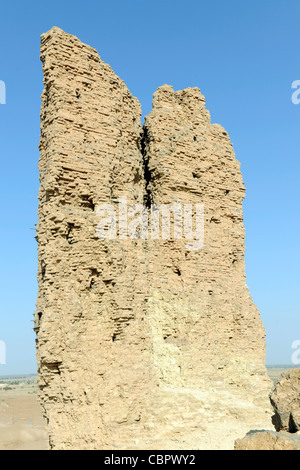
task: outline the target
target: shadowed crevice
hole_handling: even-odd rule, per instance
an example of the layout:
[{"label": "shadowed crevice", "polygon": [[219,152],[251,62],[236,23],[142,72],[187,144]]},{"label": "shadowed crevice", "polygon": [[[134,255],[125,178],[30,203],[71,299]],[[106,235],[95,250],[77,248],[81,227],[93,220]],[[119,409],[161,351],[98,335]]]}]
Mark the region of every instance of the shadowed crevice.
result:
[{"label": "shadowed crevice", "polygon": [[150,141],[149,132],[148,134],[148,129],[144,123],[142,130],[140,144],[140,148],[142,155],[143,170],[143,174],[145,185],[144,203],[147,208],[150,209],[153,201],[152,196],[151,187],[150,187],[152,176],[151,171],[149,165],[149,155],[147,151]]}]

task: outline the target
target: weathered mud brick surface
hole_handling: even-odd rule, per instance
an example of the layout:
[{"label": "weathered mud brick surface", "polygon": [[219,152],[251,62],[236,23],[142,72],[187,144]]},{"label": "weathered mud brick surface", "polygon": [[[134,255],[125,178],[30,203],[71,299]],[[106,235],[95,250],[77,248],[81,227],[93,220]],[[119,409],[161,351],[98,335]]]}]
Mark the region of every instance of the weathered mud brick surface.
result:
[{"label": "weathered mud brick surface", "polygon": [[[35,321],[40,400],[47,423],[50,449],[190,449],[233,448],[234,441],[254,427],[272,427],[268,396],[271,386],[265,370],[265,335],[259,313],[251,298],[246,284],[244,259],[245,239],[242,206],[245,190],[238,162],[226,131],[218,124],[211,124],[204,98],[197,87],[174,92],[171,86],[164,85],[154,93],[153,108],[141,128],[141,108],[124,83],[90,46],[56,28],[42,35],[41,54],[44,76],[41,114],[39,220],[37,230],[39,268],[38,273],[39,288]],[[115,239],[100,239],[96,234],[100,204],[111,204],[118,215],[118,198],[127,196],[127,205],[145,204],[149,215],[157,205],[191,205],[193,220],[197,224],[196,203],[204,206],[204,242],[200,249],[189,249],[186,239],[121,238],[117,226]]]}]

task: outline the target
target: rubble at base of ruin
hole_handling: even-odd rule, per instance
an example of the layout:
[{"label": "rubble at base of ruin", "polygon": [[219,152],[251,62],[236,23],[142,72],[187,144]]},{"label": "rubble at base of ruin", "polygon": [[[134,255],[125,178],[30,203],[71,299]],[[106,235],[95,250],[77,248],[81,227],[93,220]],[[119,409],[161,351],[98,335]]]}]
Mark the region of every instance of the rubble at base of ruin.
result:
[{"label": "rubble at base of ruin", "polygon": [[[240,167],[227,132],[220,125],[211,123],[204,97],[196,87],[175,92],[171,86],[163,85],[154,93],[153,108],[141,127],[141,108],[124,83],[89,45],[55,27],[42,36],[41,50],[44,78],[41,113],[39,219],[37,228],[39,285],[35,322],[40,400],[47,423],[50,449],[194,449],[233,448],[234,441],[254,427],[273,429],[268,395],[272,385],[265,370],[265,333],[260,316],[247,288],[244,263],[245,236],[242,205],[245,193]],[[96,210],[102,203],[118,208],[118,198],[126,196],[128,205],[141,204],[149,210],[154,206],[178,204],[204,207],[204,243],[200,250],[188,250],[184,239],[158,239],[130,238],[100,239],[95,231],[100,220]]]},{"label": "rubble at base of ruin", "polygon": [[244,438],[236,440],[234,448],[238,450],[300,450],[300,368],[295,368],[287,371],[282,374],[272,389],[269,396],[274,412],[272,419],[275,429],[274,431],[258,430],[250,431]]}]

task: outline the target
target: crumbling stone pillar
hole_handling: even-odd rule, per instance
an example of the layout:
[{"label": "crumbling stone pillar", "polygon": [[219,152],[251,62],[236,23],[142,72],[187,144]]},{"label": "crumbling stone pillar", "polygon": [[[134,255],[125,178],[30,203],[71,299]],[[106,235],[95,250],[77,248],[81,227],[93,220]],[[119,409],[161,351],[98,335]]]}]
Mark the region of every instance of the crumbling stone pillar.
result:
[{"label": "crumbling stone pillar", "polygon": [[[211,124],[204,98],[196,87],[176,92],[165,84],[154,93],[153,108],[142,129],[139,101],[131,95],[123,81],[101,60],[96,51],[57,27],[42,36],[41,55],[44,77],[41,114],[39,220],[37,229],[39,287],[35,322],[40,400],[47,423],[50,448],[55,449],[170,449],[233,448],[234,440],[259,423],[265,427],[270,418],[268,395],[270,387],[265,368],[265,335],[258,310],[252,301],[246,284],[244,260],[244,232],[242,206],[245,190],[238,162],[226,131],[219,125]],[[191,208],[194,224],[197,220],[196,203],[203,206],[204,242],[199,249],[187,249],[187,240],[173,237],[162,239],[149,236],[123,237],[118,223],[114,239],[98,237],[99,207],[108,203],[119,217],[120,197],[126,197],[127,205],[143,204],[150,220],[153,208],[175,204]],[[216,426],[224,436],[221,442],[216,436]]]}]

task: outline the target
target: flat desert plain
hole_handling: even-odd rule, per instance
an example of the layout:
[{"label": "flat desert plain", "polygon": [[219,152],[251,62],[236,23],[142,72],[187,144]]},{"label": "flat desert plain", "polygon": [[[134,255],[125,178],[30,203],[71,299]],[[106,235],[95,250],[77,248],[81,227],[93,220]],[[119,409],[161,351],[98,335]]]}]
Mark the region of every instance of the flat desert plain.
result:
[{"label": "flat desert plain", "polygon": [[[0,377],[0,450],[47,450],[47,437],[45,425],[40,406],[37,399],[37,380],[36,376],[18,376],[14,377]],[[276,382],[282,373],[291,367],[281,366],[267,367],[271,379]]]},{"label": "flat desert plain", "polygon": [[0,378],[0,450],[47,450],[47,437],[45,429],[45,425],[40,406],[37,400],[37,381],[35,376],[29,376],[23,377],[18,377]]}]

